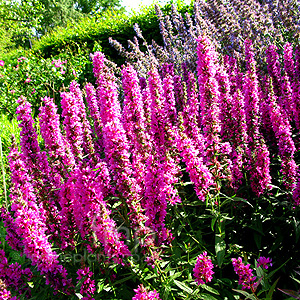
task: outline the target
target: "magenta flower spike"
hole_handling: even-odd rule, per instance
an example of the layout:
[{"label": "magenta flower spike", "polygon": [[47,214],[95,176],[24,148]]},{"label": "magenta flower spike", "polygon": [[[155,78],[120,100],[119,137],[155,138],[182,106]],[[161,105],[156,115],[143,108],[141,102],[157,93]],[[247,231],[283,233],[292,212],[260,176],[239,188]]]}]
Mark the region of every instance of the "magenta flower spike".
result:
[{"label": "magenta flower spike", "polygon": [[14,213],[15,221],[17,228],[17,234],[23,238],[24,254],[32,261],[32,265],[36,265],[41,274],[46,276],[46,284],[50,284],[56,290],[61,289],[66,291],[70,286],[70,281],[67,277],[67,273],[63,266],[59,264],[57,253],[51,249],[51,245],[48,240],[46,233],[46,226],[43,222],[41,215],[42,212],[36,203],[36,197],[27,168],[19,152],[15,143],[13,143],[8,159],[12,175],[11,176],[12,185],[11,194],[12,204],[11,208]]},{"label": "magenta flower spike", "polygon": [[3,223],[6,229],[6,236],[5,238],[9,246],[13,249],[17,251],[22,252],[24,246],[22,241],[22,237],[17,233],[17,226],[15,222],[15,219],[11,216],[12,212],[7,211],[5,207],[2,207],[0,210],[1,215],[0,215],[3,221]]},{"label": "magenta flower spike", "polygon": [[288,120],[284,116],[281,112],[282,111],[277,103],[272,87],[272,82],[269,89],[269,109],[270,117],[272,125],[276,138],[278,142],[279,155],[281,159],[281,171],[283,175],[283,182],[287,190],[292,190],[296,187],[297,173],[297,165],[294,159],[294,155],[296,151],[296,147],[292,138],[292,129],[290,124]]},{"label": "magenta flower spike", "polygon": [[197,257],[197,261],[193,270],[193,274],[195,278],[198,285],[207,283],[211,281],[213,277],[214,272],[212,270],[214,266],[213,265],[211,259],[207,256],[207,252],[205,251]]},{"label": "magenta flower spike", "polygon": [[80,287],[80,293],[83,297],[80,299],[87,300],[95,300],[92,297],[96,290],[95,284],[95,280],[91,279],[92,278],[94,274],[90,271],[89,267],[85,267],[81,269],[80,269],[76,272],[78,276],[77,278],[78,282],[84,278]]},{"label": "magenta flower spike", "polygon": [[249,289],[255,291],[256,287],[256,283],[255,282],[256,278],[257,277],[253,276],[253,271],[250,267],[250,264],[245,265],[244,263],[243,265],[242,258],[240,257],[236,258],[238,259],[232,258],[232,260],[231,258],[235,273],[239,276],[239,280],[238,284],[241,285],[242,285],[242,290]]},{"label": "magenta flower spike", "polygon": [[[113,260],[116,263],[122,263],[122,258],[132,255],[128,249],[128,248],[120,238],[121,234],[117,230],[116,222],[110,217],[111,213],[106,204],[103,198],[107,191],[107,186],[109,183],[109,175],[104,162],[100,162],[96,167],[97,171],[93,170],[88,166],[82,165],[80,169],[77,169],[74,175],[76,182],[74,189],[74,196],[73,207],[75,223],[80,232],[82,239],[86,239],[92,242],[91,248],[95,248],[98,241],[102,244],[105,253],[108,258]],[[97,172],[101,173],[99,177],[97,177]],[[95,238],[93,238],[93,234],[95,234]],[[103,178],[104,173],[106,178]]]},{"label": "magenta flower spike", "polygon": [[34,121],[32,115],[31,104],[27,101],[25,97],[21,96],[17,101],[19,105],[16,111],[19,124],[20,129],[21,127],[20,139],[20,143],[23,157],[25,161],[29,172],[33,180],[33,184],[37,186],[39,180],[45,180],[49,175],[49,167],[47,159],[45,152],[41,152],[41,150],[38,143],[36,130],[34,128]]},{"label": "magenta flower spike", "polygon": [[[6,288],[10,288],[8,289],[18,292],[19,296],[25,293],[30,297],[31,293],[30,289],[27,284],[28,281],[31,281],[33,275],[30,269],[29,268],[23,269],[19,263],[15,263],[9,264],[7,258],[6,258],[4,250],[0,249],[0,280],[2,280],[6,286]],[[2,298],[1,297],[1,287],[0,289],[0,299],[4,299]],[[6,298],[9,299],[13,299],[11,298]]]},{"label": "magenta flower spike", "polygon": [[103,136],[102,129],[103,131],[103,126],[100,114],[100,110],[98,104],[97,105],[96,91],[94,87],[91,83],[88,83],[85,87],[86,94],[86,98],[91,116],[94,122],[94,134],[97,138],[96,137],[98,148],[98,152],[101,152],[100,153],[104,150],[103,141]]},{"label": "magenta flower spike", "polygon": [[286,73],[288,77],[290,82],[292,83],[294,82],[295,72],[295,67],[293,59],[293,48],[291,44],[290,43],[286,43],[284,47],[284,65],[285,73]]},{"label": "magenta flower spike", "polygon": [[83,157],[83,126],[80,117],[80,109],[79,104],[75,96],[72,92],[62,92],[61,95],[62,114],[64,127],[66,134],[67,139],[72,151],[74,156],[77,161],[81,161]]},{"label": "magenta flower spike", "polygon": [[[59,175],[63,176],[67,176],[66,172],[63,171],[65,167],[73,168],[75,165],[75,159],[71,151],[70,146],[65,139],[62,134],[60,128],[59,116],[57,113],[57,108],[52,98],[46,97],[43,100],[45,105],[40,108],[39,121],[40,119],[41,134],[45,142],[45,147],[52,163],[52,173],[51,175],[59,181]],[[54,160],[56,162],[53,164]]]},{"label": "magenta flower spike", "polygon": [[97,97],[100,108],[100,113],[103,124],[103,135],[106,160],[110,169],[113,179],[116,183],[117,187],[125,199],[129,209],[129,217],[134,227],[138,228],[142,231],[143,225],[146,219],[141,210],[139,191],[140,188],[132,174],[133,172],[129,157],[129,146],[125,131],[121,121],[121,109],[118,100],[118,92],[114,76],[111,72],[105,65],[105,57],[101,52],[96,52],[93,57],[94,73],[98,87],[98,93]]},{"label": "magenta flower spike", "polygon": [[199,151],[195,148],[194,144],[190,138],[188,138],[186,134],[178,131],[176,128],[171,128],[169,131],[170,136],[172,136],[172,139],[180,154],[181,159],[185,162],[187,168],[186,169],[189,174],[191,181],[195,184],[194,188],[196,193],[198,197],[201,201],[205,201],[207,195],[209,191],[209,187],[214,184],[212,175],[208,169],[203,162],[203,160],[199,155]]},{"label": "magenta flower spike", "polygon": [[268,73],[271,77],[273,82],[274,90],[275,95],[279,95],[281,88],[280,90],[281,78],[281,72],[280,67],[279,56],[277,52],[278,48],[274,45],[270,45],[267,49],[266,51],[267,61],[267,65]]},{"label": "magenta flower spike", "polygon": [[137,289],[134,289],[135,295],[132,299],[133,300],[161,300],[161,299],[158,292],[156,290],[150,291],[147,290],[143,285],[139,285]]},{"label": "magenta flower spike", "polygon": [[219,90],[218,83],[216,79],[217,68],[218,68],[217,54],[208,38],[204,36],[198,39],[197,51],[198,57],[198,63],[197,67],[198,73],[199,90],[200,98],[201,124],[203,129],[203,133],[206,143],[206,152],[207,160],[212,161],[214,157],[220,150],[220,129],[221,131],[220,116],[219,99],[220,95]]},{"label": "magenta flower spike", "polygon": [[96,164],[96,159],[94,156],[95,152],[94,145],[92,138],[92,129],[86,114],[86,108],[83,99],[82,92],[78,83],[75,80],[70,83],[70,92],[74,94],[77,107],[79,112],[78,116],[82,125],[83,131],[82,135],[83,145],[83,151],[85,155],[93,156],[92,157]]},{"label": "magenta flower spike", "polygon": [[266,190],[269,188],[271,182],[270,169],[270,156],[269,151],[259,130],[259,88],[256,70],[256,63],[254,57],[252,46],[252,42],[249,40],[245,40],[245,51],[247,67],[247,73],[244,86],[245,94],[245,106],[248,137],[249,148],[248,155],[250,159],[249,164],[251,186],[254,193],[259,196]]}]

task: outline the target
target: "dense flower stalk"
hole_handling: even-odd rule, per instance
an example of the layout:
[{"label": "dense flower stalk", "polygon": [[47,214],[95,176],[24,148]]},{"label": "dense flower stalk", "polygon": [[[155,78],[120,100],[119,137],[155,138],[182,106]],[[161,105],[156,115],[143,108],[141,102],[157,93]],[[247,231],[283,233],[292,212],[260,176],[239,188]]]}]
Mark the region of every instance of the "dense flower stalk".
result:
[{"label": "dense flower stalk", "polygon": [[13,249],[17,251],[22,252],[24,246],[22,241],[22,237],[17,233],[17,226],[14,219],[11,215],[11,211],[10,213],[4,206],[0,210],[1,214],[1,218],[3,221],[3,223],[6,228],[6,236],[5,238],[9,246]]},{"label": "dense flower stalk", "polygon": [[67,273],[63,266],[59,264],[57,253],[51,249],[51,246],[45,233],[46,231],[46,227],[42,220],[39,207],[37,206],[35,193],[28,172],[15,143],[13,143],[9,157],[9,163],[12,174],[11,176],[12,184],[11,194],[12,204],[11,208],[14,213],[17,230],[17,234],[23,237],[24,250],[24,254],[31,260],[33,265],[37,265],[38,270],[44,275],[46,276],[46,283],[51,285],[53,288],[67,290],[70,286],[70,280],[67,279]]},{"label": "dense flower stalk", "polygon": [[45,142],[45,148],[48,154],[51,161],[51,165],[52,171],[51,175],[54,177],[56,183],[60,181],[60,176],[67,176],[64,170],[69,167],[73,168],[75,164],[75,160],[69,145],[66,140],[63,136],[60,129],[59,115],[57,113],[57,108],[52,98],[46,97],[43,100],[45,105],[40,108],[39,121],[40,119],[41,134]]},{"label": "dense flower stalk", "polygon": [[262,194],[266,189],[268,189],[271,182],[270,169],[270,164],[269,151],[259,130],[259,89],[255,63],[251,40],[245,40],[245,50],[247,66],[247,73],[244,87],[245,89],[245,105],[247,128],[248,133],[249,151],[248,155],[250,158],[249,164],[251,185],[252,189],[256,194],[258,196]]},{"label": "dense flower stalk", "polygon": [[253,271],[250,267],[250,264],[245,265],[244,263],[243,265],[242,258],[240,257],[236,258],[238,259],[232,258],[232,260],[231,258],[235,273],[239,276],[239,280],[238,284],[241,285],[242,285],[242,290],[248,289],[255,290],[256,283],[255,282],[256,277],[254,276],[253,275]]},{"label": "dense flower stalk", "polygon": [[93,57],[94,73],[98,86],[98,102],[100,106],[100,112],[103,123],[103,132],[105,152],[106,159],[112,175],[122,196],[124,197],[129,208],[129,216],[133,226],[141,229],[146,219],[143,213],[142,215],[139,194],[139,187],[136,181],[132,176],[132,166],[129,157],[129,147],[124,128],[121,122],[121,109],[118,100],[118,94],[114,76],[105,65],[105,58],[103,54],[97,51]]},{"label": "dense flower stalk", "polygon": [[103,134],[102,132],[103,126],[101,118],[98,103],[97,105],[96,91],[94,87],[91,83],[88,83],[85,87],[86,95],[86,99],[89,108],[90,114],[94,122],[94,130],[98,147],[99,147],[99,152],[103,152]]},{"label": "dense flower stalk", "polygon": [[195,148],[194,144],[191,139],[187,137],[185,133],[179,131],[174,128],[169,130],[169,133],[172,137],[173,141],[177,148],[183,161],[186,165],[186,169],[189,174],[191,180],[194,184],[195,191],[198,197],[201,201],[205,201],[206,196],[209,191],[209,187],[213,184],[212,175],[208,169],[205,165],[202,158],[199,155],[199,151]]},{"label": "dense flower stalk", "polygon": [[83,142],[83,146],[84,154],[87,155],[92,156],[95,160],[94,156],[95,152],[94,145],[92,138],[92,131],[91,126],[87,118],[86,112],[86,108],[84,103],[82,93],[79,85],[76,81],[72,81],[70,85],[70,92],[74,94],[77,106],[78,106],[79,112],[78,116],[79,116],[83,131],[82,136]]},{"label": "dense flower stalk", "polygon": [[17,263],[9,264],[7,258],[6,259],[4,250],[0,249],[0,280],[4,281],[6,286],[10,289],[16,290],[20,296],[26,292],[27,293],[27,297],[29,297],[31,293],[29,288],[27,284],[27,282],[31,280],[33,275],[30,269],[29,268],[23,269],[22,269],[20,264]]},{"label": "dense flower stalk", "polygon": [[70,92],[63,92],[61,93],[62,117],[64,118],[63,123],[67,138],[74,156],[78,161],[82,160],[83,154],[83,126],[79,115],[80,111],[79,104],[74,94]]},{"label": "dense flower stalk", "polygon": [[34,182],[33,184],[36,185],[38,180],[44,180],[48,175],[49,171],[49,167],[47,159],[45,152],[41,152],[41,150],[38,143],[36,130],[34,128],[34,122],[32,116],[31,104],[27,101],[25,97],[21,96],[18,100],[18,106],[16,111],[17,115],[17,119],[20,123],[18,124],[21,129],[20,136],[20,143],[23,155],[28,169]]},{"label": "dense flower stalk", "polygon": [[197,257],[197,260],[195,266],[193,270],[194,274],[194,276],[198,285],[210,282],[212,280],[214,272],[212,271],[213,267],[213,265],[211,259],[207,256],[207,252],[205,251]]},{"label": "dense flower stalk", "polygon": [[134,289],[135,295],[132,299],[133,300],[161,300],[161,299],[158,292],[155,290],[151,291],[147,291],[147,290],[143,285],[139,285],[137,289]]},{"label": "dense flower stalk", "polygon": [[[73,210],[76,224],[81,234],[82,239],[90,240],[92,243],[92,248],[98,241],[103,245],[105,255],[116,263],[122,263],[122,258],[130,255],[130,252],[124,242],[120,240],[120,234],[117,230],[115,221],[111,217],[111,212],[103,199],[107,184],[109,181],[108,173],[104,162],[96,164],[96,168],[101,174],[105,173],[106,177],[102,182],[101,178],[97,177],[97,171],[93,170],[88,166],[82,165],[80,170],[78,169],[74,175],[76,182],[74,189],[74,195]],[[93,234],[95,234],[95,239],[94,241]]]},{"label": "dense flower stalk", "polygon": [[80,269],[76,272],[78,276],[77,279],[78,281],[82,280],[83,277],[84,279],[80,287],[80,294],[83,295],[83,300],[95,300],[92,297],[96,290],[95,284],[95,280],[91,279],[92,278],[94,274],[90,271],[89,267],[85,267],[81,269]]},{"label": "dense flower stalk", "polygon": [[273,129],[276,137],[278,141],[279,155],[281,158],[281,163],[284,185],[288,190],[292,190],[296,187],[297,167],[294,157],[296,150],[292,137],[292,130],[289,121],[283,115],[279,106],[276,102],[276,98],[273,91],[271,82],[269,92],[269,104],[270,116],[272,124]]},{"label": "dense flower stalk", "polygon": [[270,45],[267,50],[266,52],[267,60],[267,64],[268,72],[269,76],[271,76],[273,82],[274,90],[275,94],[278,95],[280,91],[281,73],[280,67],[279,56],[277,52],[278,48],[274,45]]},{"label": "dense flower stalk", "polygon": [[293,48],[291,44],[290,43],[286,43],[284,47],[284,68],[287,75],[291,84],[294,80],[295,72],[295,68],[293,58]]}]

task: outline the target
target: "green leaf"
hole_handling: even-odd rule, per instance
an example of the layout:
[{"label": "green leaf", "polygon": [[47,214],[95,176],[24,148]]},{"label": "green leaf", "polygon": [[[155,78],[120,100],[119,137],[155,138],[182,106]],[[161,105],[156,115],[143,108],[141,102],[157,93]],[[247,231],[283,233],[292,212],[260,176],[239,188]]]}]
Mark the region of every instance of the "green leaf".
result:
[{"label": "green leaf", "polygon": [[255,296],[252,294],[250,294],[247,292],[246,291],[233,289],[233,291],[237,292],[245,296],[247,298],[243,299],[245,300],[247,299],[256,300]]},{"label": "green leaf", "polygon": [[129,280],[135,276],[136,275],[132,275],[128,276],[119,280],[114,282],[114,285],[117,285],[125,282]]},{"label": "green leaf", "polygon": [[215,234],[215,251],[216,253],[218,266],[221,267],[224,259],[226,248],[226,244],[224,240],[225,236],[225,234]]},{"label": "green leaf", "polygon": [[205,284],[202,285],[203,289],[207,290],[207,291],[217,295],[219,295],[219,292],[215,289]]},{"label": "green leaf", "polygon": [[201,292],[200,299],[205,300],[216,300],[218,299],[213,296],[209,294],[202,294]]},{"label": "green leaf", "polygon": [[182,290],[188,293],[188,294],[192,294],[193,292],[194,291],[182,282],[175,280],[174,281],[175,285],[178,287]]},{"label": "green leaf", "polygon": [[279,280],[279,277],[273,284],[270,289],[265,300],[272,300],[272,296],[276,286]]}]

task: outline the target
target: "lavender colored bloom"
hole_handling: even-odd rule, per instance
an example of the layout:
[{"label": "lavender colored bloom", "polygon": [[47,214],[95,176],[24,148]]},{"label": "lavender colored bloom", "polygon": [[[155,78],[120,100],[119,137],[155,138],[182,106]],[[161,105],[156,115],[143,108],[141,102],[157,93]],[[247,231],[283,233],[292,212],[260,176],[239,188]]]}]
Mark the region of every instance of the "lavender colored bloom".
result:
[{"label": "lavender colored bloom", "polygon": [[205,251],[197,257],[197,261],[193,270],[194,274],[194,276],[198,285],[203,284],[204,284],[211,281],[213,277],[214,272],[212,270],[214,266],[213,265],[211,259],[207,256],[207,252]]},{"label": "lavender colored bloom", "polygon": [[134,289],[135,295],[132,299],[133,300],[161,300],[160,296],[159,298],[159,293],[155,290],[151,291],[147,291],[147,290],[143,285],[139,285],[137,289]]},{"label": "lavender colored bloom", "polygon": [[236,258],[238,259],[232,258],[232,260],[231,258],[235,273],[239,276],[239,280],[238,284],[241,285],[242,285],[242,290],[249,289],[254,290],[256,287],[255,279],[257,278],[254,276],[253,275],[253,271],[250,267],[250,263],[246,265],[242,263],[242,258],[240,257]]},{"label": "lavender colored bloom", "polygon": [[257,267],[261,266],[265,269],[268,269],[269,266],[272,266],[272,259],[270,258],[263,257],[259,257],[257,260]]}]

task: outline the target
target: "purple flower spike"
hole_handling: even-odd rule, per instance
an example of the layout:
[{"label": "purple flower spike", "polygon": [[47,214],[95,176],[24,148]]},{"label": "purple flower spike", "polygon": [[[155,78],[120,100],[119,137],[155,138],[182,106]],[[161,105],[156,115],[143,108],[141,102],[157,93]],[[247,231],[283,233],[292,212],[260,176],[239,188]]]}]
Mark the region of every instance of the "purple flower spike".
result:
[{"label": "purple flower spike", "polygon": [[[193,270],[194,274],[194,276],[198,285],[203,284],[204,284],[211,281],[213,277],[211,276],[215,273],[212,270],[214,266],[213,265],[211,260],[208,256],[207,258],[207,252],[205,251],[197,257],[197,261]],[[205,283],[204,281],[205,279]]]}]

